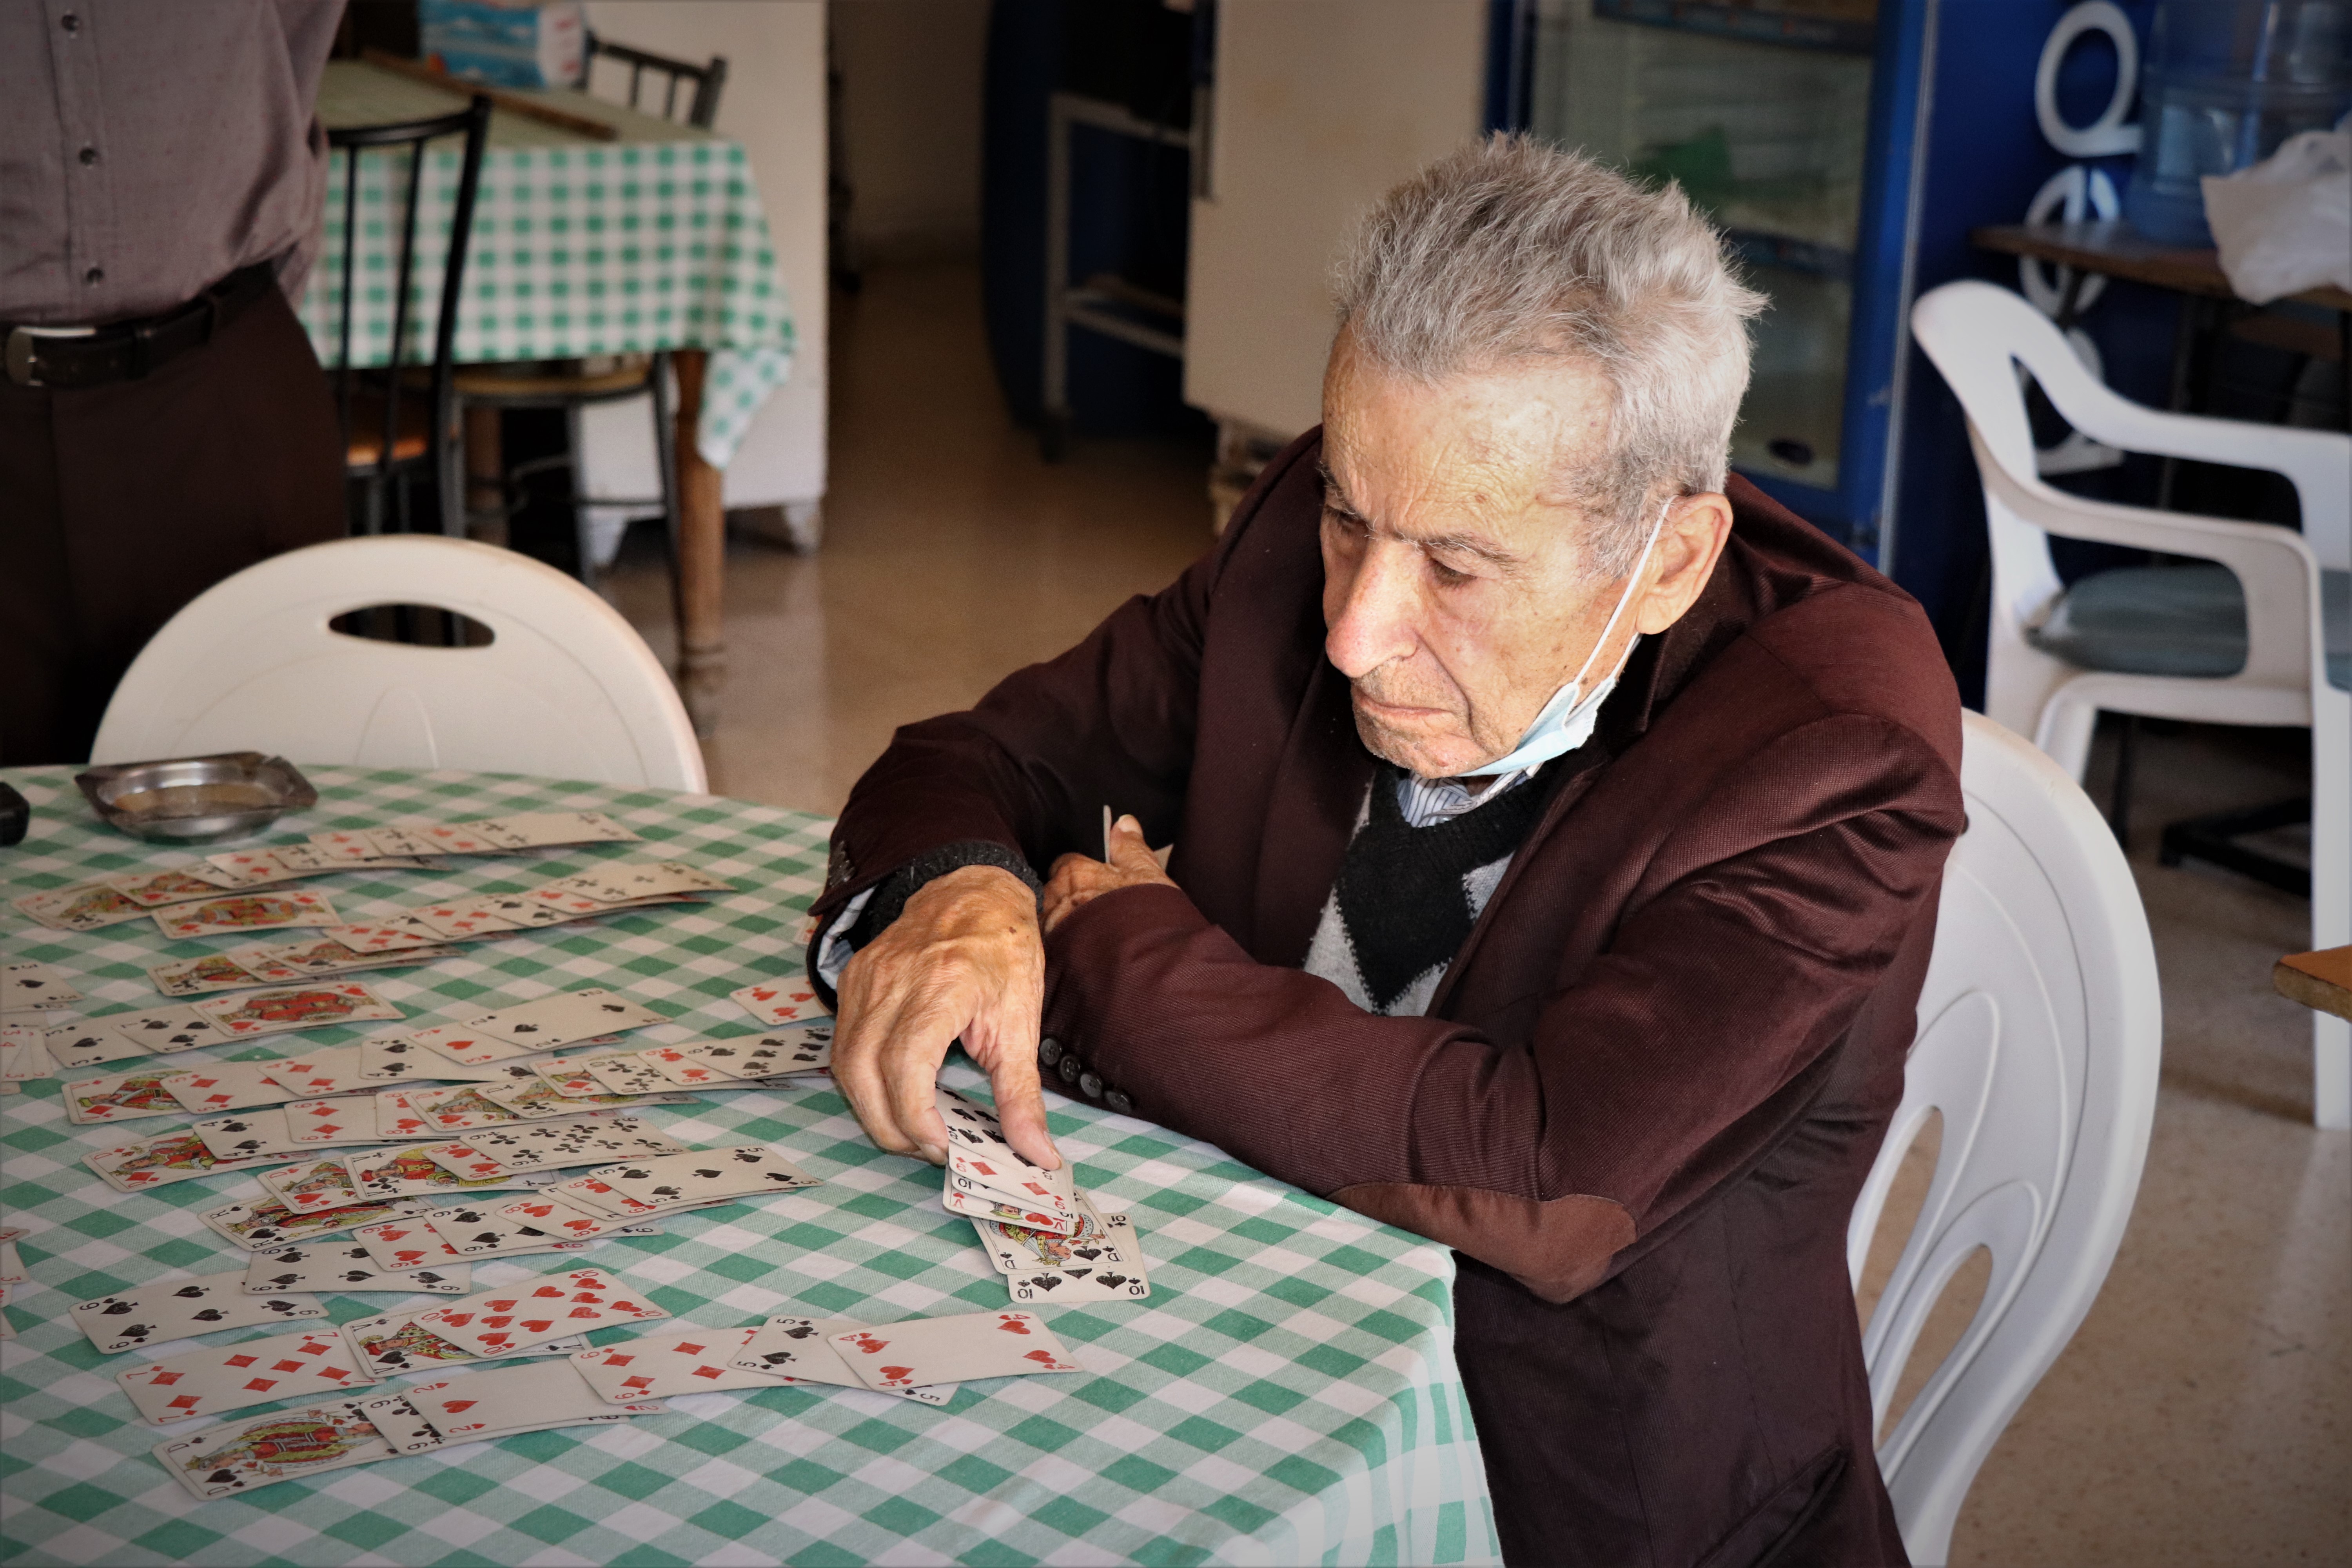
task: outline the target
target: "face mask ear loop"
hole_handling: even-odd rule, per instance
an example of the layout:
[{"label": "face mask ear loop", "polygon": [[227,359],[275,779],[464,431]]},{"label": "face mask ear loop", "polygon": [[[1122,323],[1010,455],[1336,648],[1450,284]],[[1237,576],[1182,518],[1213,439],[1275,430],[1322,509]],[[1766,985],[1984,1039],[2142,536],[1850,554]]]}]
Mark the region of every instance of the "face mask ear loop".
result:
[{"label": "face mask ear loop", "polygon": [[1663,526],[1675,499],[1671,497],[1664,506],[1628,578],[1627,584],[1596,643],[1570,684],[1581,690],[1584,677],[1608,640],[1639,582],[1640,576],[1663,531]]}]

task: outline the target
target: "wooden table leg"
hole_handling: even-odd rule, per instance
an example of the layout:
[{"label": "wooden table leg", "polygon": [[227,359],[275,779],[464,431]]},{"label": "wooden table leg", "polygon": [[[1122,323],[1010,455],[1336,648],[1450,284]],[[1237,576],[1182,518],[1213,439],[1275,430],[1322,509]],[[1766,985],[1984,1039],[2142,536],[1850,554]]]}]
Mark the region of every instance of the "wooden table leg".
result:
[{"label": "wooden table leg", "polygon": [[508,544],[509,535],[505,501],[500,409],[470,403],[464,409],[465,500],[467,536],[501,546]]},{"label": "wooden table leg", "polygon": [[725,536],[720,471],[700,458],[696,441],[708,355],[699,349],[678,349],[673,354],[678,394],[674,441],[680,525],[678,537],[680,686],[682,697],[698,736],[709,740],[716,731],[724,662],[722,619]]}]

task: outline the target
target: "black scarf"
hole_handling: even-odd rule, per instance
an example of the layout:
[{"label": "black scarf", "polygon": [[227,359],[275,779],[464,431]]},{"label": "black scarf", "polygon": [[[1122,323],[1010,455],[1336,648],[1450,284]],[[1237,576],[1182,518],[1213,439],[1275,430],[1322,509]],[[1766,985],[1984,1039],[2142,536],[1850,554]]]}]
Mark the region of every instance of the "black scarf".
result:
[{"label": "black scarf", "polygon": [[1464,879],[1470,872],[1515,853],[1548,804],[1557,766],[1455,817],[1423,827],[1412,827],[1404,819],[1398,798],[1402,770],[1384,764],[1372,784],[1369,819],[1348,846],[1336,886],[1338,908],[1369,998],[1383,1011],[1421,974],[1456,953],[1472,929],[1474,917]]}]

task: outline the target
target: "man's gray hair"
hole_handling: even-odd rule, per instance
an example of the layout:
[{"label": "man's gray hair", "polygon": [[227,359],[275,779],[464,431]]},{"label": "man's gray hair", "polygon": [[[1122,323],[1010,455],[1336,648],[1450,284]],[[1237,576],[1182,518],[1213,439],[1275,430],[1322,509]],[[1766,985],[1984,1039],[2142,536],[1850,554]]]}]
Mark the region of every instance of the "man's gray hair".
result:
[{"label": "man's gray hair", "polygon": [[1385,369],[1430,383],[1539,355],[1589,360],[1615,391],[1605,456],[1569,481],[1597,525],[1591,573],[1612,581],[1632,571],[1654,512],[1669,495],[1720,490],[1727,467],[1730,437],[1750,371],[1747,322],[1767,301],[1733,277],[1717,234],[1675,184],[1648,190],[1588,159],[1518,135],[1496,134],[1433,163],[1388,194],[1364,221],[1334,270],[1339,321],[1359,349]]}]

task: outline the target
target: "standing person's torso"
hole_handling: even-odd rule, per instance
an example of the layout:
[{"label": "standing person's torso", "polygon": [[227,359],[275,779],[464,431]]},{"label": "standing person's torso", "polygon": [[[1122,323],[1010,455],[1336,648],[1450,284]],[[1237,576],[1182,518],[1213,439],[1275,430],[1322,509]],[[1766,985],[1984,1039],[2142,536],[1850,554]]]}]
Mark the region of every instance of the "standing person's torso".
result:
[{"label": "standing person's torso", "polygon": [[48,325],[98,323],[167,311],[242,267],[279,258],[281,285],[297,289],[318,245],[326,167],[323,139],[313,123],[317,87],[342,9],[334,0],[22,0],[0,9],[0,322]]}]

